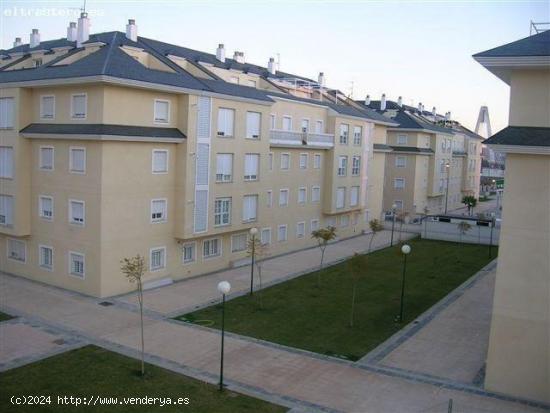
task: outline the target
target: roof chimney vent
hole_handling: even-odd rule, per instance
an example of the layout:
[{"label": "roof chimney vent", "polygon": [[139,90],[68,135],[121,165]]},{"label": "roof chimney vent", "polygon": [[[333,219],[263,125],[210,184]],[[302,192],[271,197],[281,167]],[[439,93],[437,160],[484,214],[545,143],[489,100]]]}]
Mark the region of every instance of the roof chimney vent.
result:
[{"label": "roof chimney vent", "polygon": [[423,106],[421,102],[419,102],[418,105],[418,112],[421,113],[422,113],[422,110]]},{"label": "roof chimney vent", "polygon": [[367,93],[365,100],[365,105],[368,105],[366,106],[370,105],[371,101],[370,95],[368,94]]},{"label": "roof chimney vent", "polygon": [[239,63],[244,64],[245,62],[244,52],[236,51],[234,53],[233,60],[234,60]]},{"label": "roof chimney vent", "polygon": [[217,49],[216,50],[216,58],[221,62],[225,62],[225,51],[224,44],[219,44]]},{"label": "roof chimney vent", "polygon": [[325,77],[324,72],[319,72],[318,79],[318,84],[322,87],[326,86],[325,85]]},{"label": "roof chimney vent", "polygon": [[72,42],[77,40],[77,33],[76,22],[71,22],[70,21],[69,26],[67,29],[67,40]]},{"label": "roof chimney vent", "polygon": [[38,29],[32,29],[32,31],[30,35],[30,48],[33,48],[37,47],[40,43],[40,35]]},{"label": "roof chimney vent", "polygon": [[401,108],[402,106],[402,96],[399,96],[397,102],[397,103]]},{"label": "roof chimney vent", "polygon": [[276,72],[276,66],[275,59],[272,57],[269,58],[268,66],[268,70],[270,74],[275,74]]},{"label": "roof chimney vent", "polygon": [[383,93],[381,98],[380,105],[380,109],[381,111],[385,111],[386,109],[386,95],[384,94]]},{"label": "roof chimney vent", "polygon": [[83,43],[89,40],[89,32],[90,22],[88,16],[86,12],[82,12],[78,20],[77,33],[77,47],[82,47]]},{"label": "roof chimney vent", "polygon": [[437,115],[436,107],[434,106],[432,109],[432,116],[434,117],[434,121]]},{"label": "roof chimney vent", "polygon": [[446,114],[446,120],[449,121],[451,120],[451,113],[449,110]]},{"label": "roof chimney vent", "polygon": [[22,45],[22,42],[21,37],[16,37],[14,43],[13,42],[13,47],[17,47]]},{"label": "roof chimney vent", "polygon": [[137,42],[137,26],[134,19],[129,19],[127,24],[126,27],[126,38],[134,42]]}]

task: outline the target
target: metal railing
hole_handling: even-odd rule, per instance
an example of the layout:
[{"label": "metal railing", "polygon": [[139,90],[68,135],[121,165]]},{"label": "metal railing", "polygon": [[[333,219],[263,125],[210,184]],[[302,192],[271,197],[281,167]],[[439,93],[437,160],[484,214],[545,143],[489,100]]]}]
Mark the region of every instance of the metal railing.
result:
[{"label": "metal railing", "polygon": [[325,134],[306,132],[300,132],[280,130],[270,130],[270,143],[276,145],[303,146],[307,145],[325,147],[334,147],[334,135],[330,134]]}]

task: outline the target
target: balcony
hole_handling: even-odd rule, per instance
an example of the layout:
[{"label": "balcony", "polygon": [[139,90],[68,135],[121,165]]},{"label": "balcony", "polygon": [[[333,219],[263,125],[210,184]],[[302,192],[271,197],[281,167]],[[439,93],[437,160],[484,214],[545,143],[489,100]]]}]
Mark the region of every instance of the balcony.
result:
[{"label": "balcony", "polygon": [[301,132],[278,130],[270,130],[270,145],[280,147],[307,147],[321,149],[328,149],[334,147],[334,135],[330,134],[322,134],[306,132]]}]

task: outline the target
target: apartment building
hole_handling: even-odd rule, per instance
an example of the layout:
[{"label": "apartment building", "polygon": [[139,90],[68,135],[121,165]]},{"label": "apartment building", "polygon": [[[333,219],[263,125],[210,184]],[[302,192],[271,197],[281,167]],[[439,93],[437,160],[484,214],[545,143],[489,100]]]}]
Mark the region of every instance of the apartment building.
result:
[{"label": "apartment building", "polygon": [[421,103],[417,108],[403,104],[401,96],[397,101],[388,100],[384,94],[380,100],[371,100],[369,96],[364,100],[356,102],[364,107],[372,109],[392,120],[398,122],[398,126],[387,128],[386,142],[375,142],[374,153],[384,154],[383,210],[390,214],[394,204],[398,211],[408,213],[412,216],[428,213],[443,213],[462,207],[462,198],[466,195],[479,196],[481,137],[450,118],[450,111],[444,116],[437,113],[435,107],[431,112],[425,111]]},{"label": "apartment building", "polygon": [[487,363],[485,385],[488,389],[539,401],[550,402],[550,147],[550,30],[474,55],[474,59],[497,77],[510,86],[510,125],[485,141],[490,148],[506,155],[505,184],[502,208],[502,221]]},{"label": "apartment building", "polygon": [[271,256],[315,245],[309,234],[318,227],[336,226],[339,239],[356,235],[368,228],[368,220],[381,212],[381,197],[367,179],[373,171],[373,140],[396,122],[372,110],[347,104],[339,92],[326,88],[323,73],[315,80],[279,71],[273,58],[266,67],[247,63],[241,51],[228,58],[222,44],[211,54],[137,36],[137,25],[131,19],[124,32],[89,33],[89,18],[83,13],[77,24],[70,24],[65,38],[41,42],[38,30],[32,30],[29,45],[16,38],[13,49],[0,51],[0,267],[3,271],[95,296],[109,296],[133,289],[120,272],[120,259],[138,254],[147,258],[146,284],[156,285],[246,263],[248,231],[254,227]]}]

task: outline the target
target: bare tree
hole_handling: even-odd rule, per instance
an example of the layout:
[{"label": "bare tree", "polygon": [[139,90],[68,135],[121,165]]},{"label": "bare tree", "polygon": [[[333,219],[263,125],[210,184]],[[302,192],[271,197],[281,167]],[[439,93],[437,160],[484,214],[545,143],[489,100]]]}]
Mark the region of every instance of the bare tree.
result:
[{"label": "bare tree", "polygon": [[320,268],[318,274],[318,287],[320,287],[321,275],[321,271],[323,268],[323,264],[325,251],[327,246],[330,241],[336,238],[336,228],[330,225],[329,227],[316,230],[311,233],[312,237],[317,240],[319,247],[321,251],[321,255]]},{"label": "bare tree", "polygon": [[372,245],[374,238],[377,233],[382,231],[384,228],[383,224],[381,224],[379,220],[375,219],[369,221],[369,227],[372,232],[371,238],[369,242],[368,252],[370,253],[371,251]]},{"label": "bare tree", "polygon": [[134,257],[128,258],[124,258],[121,262],[121,270],[130,283],[136,283],[137,287],[137,292],[140,310],[141,340],[141,374],[143,377],[145,373],[144,362],[144,335],[143,312],[143,287],[142,280],[145,270],[145,259],[138,254]]},{"label": "bare tree", "polygon": [[349,269],[352,277],[352,295],[351,308],[350,323],[350,327],[353,327],[354,323],[355,304],[356,298],[356,293],[357,285],[362,273],[362,265],[366,257],[360,255],[356,252],[350,259],[348,262]]},{"label": "bare tree", "polygon": [[458,232],[459,230],[459,235],[460,243],[462,243],[462,237],[471,229],[471,225],[467,222],[466,221],[462,221],[457,224]]},{"label": "bare tree", "polygon": [[400,243],[402,240],[402,230],[403,224],[407,221],[408,224],[409,217],[409,213],[405,211],[401,211],[397,216],[397,220],[400,222],[399,229],[399,237],[398,242]]},{"label": "bare tree", "polygon": [[262,244],[260,237],[249,237],[247,244],[247,252],[250,257],[253,253],[255,256],[255,263],[259,279],[259,288],[258,295],[259,307],[263,309],[262,294],[262,270],[263,260],[269,255],[268,248],[268,244]]}]

